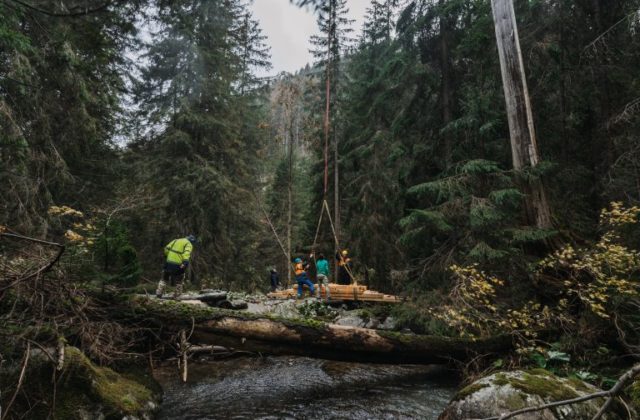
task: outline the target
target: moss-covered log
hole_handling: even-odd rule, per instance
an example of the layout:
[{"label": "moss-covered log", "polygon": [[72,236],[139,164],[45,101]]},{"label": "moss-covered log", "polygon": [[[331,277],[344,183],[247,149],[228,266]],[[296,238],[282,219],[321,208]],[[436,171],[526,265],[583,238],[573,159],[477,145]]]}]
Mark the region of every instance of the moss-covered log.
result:
[{"label": "moss-covered log", "polygon": [[155,319],[165,325],[180,328],[194,328],[191,341],[198,344],[222,345],[236,349],[264,353],[302,355],[332,359],[389,363],[444,363],[454,360],[464,361],[478,354],[502,353],[512,347],[510,336],[502,336],[478,339],[456,338],[410,334],[341,326],[303,319],[293,320],[211,308],[191,306],[179,303],[139,297],[130,301],[138,315],[147,319]]}]

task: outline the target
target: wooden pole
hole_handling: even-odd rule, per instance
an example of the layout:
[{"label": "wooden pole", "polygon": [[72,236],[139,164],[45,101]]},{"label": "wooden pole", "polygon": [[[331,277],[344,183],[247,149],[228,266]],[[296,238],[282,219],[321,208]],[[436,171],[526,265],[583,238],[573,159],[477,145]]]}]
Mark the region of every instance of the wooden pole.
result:
[{"label": "wooden pole", "polygon": [[[287,280],[286,285],[288,286],[292,281],[292,268],[291,264],[292,258],[291,254],[292,234],[292,212],[293,190],[293,144],[292,121],[293,115],[291,109],[289,109],[289,121],[284,122],[288,125],[287,136],[289,142],[288,155],[288,207],[287,230],[287,257],[288,261],[287,266]],[[287,106],[292,106],[291,103],[284,105]],[[290,96],[288,100],[292,100]]]},{"label": "wooden pole", "polygon": [[[516,171],[537,166],[540,159],[537,145],[532,112],[526,79],[514,9],[512,0],[492,0],[491,2],[505,98],[511,145],[513,166]],[[552,228],[551,212],[542,183],[539,179],[524,183],[523,188],[526,195],[526,209],[529,222],[540,228]]]}]

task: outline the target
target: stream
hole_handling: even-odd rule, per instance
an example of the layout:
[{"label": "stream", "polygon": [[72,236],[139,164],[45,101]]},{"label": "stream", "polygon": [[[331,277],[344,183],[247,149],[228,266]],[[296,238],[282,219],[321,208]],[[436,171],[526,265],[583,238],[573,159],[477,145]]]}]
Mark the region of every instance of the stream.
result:
[{"label": "stream", "polygon": [[193,363],[189,365],[189,380],[185,385],[181,382],[175,365],[162,367],[156,370],[155,376],[165,391],[158,418],[163,420],[176,419],[411,419],[436,419],[456,392],[457,380],[452,372],[437,366],[359,364],[298,357],[272,357],[250,358],[246,357],[199,364]]}]

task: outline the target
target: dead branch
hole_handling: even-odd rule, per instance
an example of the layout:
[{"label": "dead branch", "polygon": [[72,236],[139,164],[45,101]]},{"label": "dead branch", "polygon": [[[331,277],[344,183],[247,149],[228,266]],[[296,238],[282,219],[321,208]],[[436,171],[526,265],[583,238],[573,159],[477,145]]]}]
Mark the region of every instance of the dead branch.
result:
[{"label": "dead branch", "polygon": [[185,331],[184,329],[180,331],[180,349],[179,366],[181,366],[182,374],[182,381],[186,383],[187,382],[188,368],[188,344]]},{"label": "dead branch", "polygon": [[614,400],[621,392],[626,384],[640,373],[640,364],[636,364],[621,376],[613,387],[607,391],[601,391],[580,397],[567,400],[558,401],[534,407],[529,407],[507,413],[497,416],[481,419],[482,420],[505,420],[516,416],[522,414],[539,411],[560,406],[575,404],[597,398],[608,398],[597,414],[591,420],[599,420]]},{"label": "dead branch", "polygon": [[616,396],[622,391],[625,384],[631,380],[640,373],[640,364],[635,364],[631,369],[626,372],[619,378],[614,387],[609,390],[609,396],[607,400],[596,415],[594,416],[592,420],[599,420],[611,404]]},{"label": "dead branch", "polygon": [[12,287],[19,283],[39,276],[51,270],[53,267],[60,259],[65,250],[65,246],[59,243],[51,242],[16,234],[8,233],[0,233],[0,237],[4,237],[17,239],[45,245],[57,247],[58,251],[54,258],[52,259],[46,264],[30,274],[28,274],[24,277],[17,279],[5,286],[0,290],[4,290]]},{"label": "dead branch", "polygon": [[27,347],[24,354],[20,375],[17,383],[16,388],[12,396],[5,409],[5,411],[0,420],[4,420],[6,419],[15,400],[21,388],[23,383],[26,370],[29,360],[30,356],[31,344],[27,341]]}]

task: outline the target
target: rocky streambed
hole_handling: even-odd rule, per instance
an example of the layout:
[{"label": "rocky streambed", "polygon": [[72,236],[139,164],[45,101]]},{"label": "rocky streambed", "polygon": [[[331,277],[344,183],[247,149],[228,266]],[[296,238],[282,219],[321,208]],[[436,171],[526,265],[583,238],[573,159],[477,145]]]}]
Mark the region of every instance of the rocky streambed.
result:
[{"label": "rocky streambed", "polygon": [[282,419],[437,419],[455,392],[458,380],[455,372],[436,366],[394,365],[376,365],[329,361],[311,358],[278,356],[280,357],[243,358],[216,362],[209,364],[191,365],[188,383],[181,383],[174,367],[168,366],[156,371],[156,377],[164,389],[164,399],[158,414],[158,419]]},{"label": "rocky streambed", "polygon": [[197,292],[183,293],[178,299],[182,303],[200,306],[206,306],[238,310],[257,315],[267,315],[285,319],[312,319],[343,326],[388,330],[396,330],[396,323],[392,316],[380,315],[374,315],[369,309],[353,308],[356,305],[336,302],[329,304],[314,298],[298,299],[270,299],[263,295],[258,294],[252,295],[208,289]]}]

